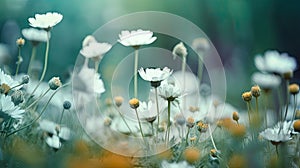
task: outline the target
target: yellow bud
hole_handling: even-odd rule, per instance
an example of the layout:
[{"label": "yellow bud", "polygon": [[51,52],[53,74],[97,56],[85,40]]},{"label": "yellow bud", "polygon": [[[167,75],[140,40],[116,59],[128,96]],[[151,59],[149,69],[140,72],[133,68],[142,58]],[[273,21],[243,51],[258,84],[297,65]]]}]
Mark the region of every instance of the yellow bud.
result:
[{"label": "yellow bud", "polygon": [[244,92],[242,95],[243,100],[247,102],[251,101],[252,97],[252,96],[251,92]]},{"label": "yellow bud", "polygon": [[294,95],[299,93],[299,85],[297,84],[290,84],[289,87],[289,92]]},{"label": "yellow bud", "polygon": [[134,109],[137,109],[139,106],[139,100],[135,98],[132,98],[129,102],[130,107]]},{"label": "yellow bud", "polygon": [[295,131],[300,132],[300,120],[296,120],[293,125]]},{"label": "yellow bud", "polygon": [[254,85],[251,89],[251,92],[252,96],[257,97],[261,96],[260,95],[260,92],[261,90],[259,86],[257,84],[255,87]]},{"label": "yellow bud", "polygon": [[116,106],[119,107],[121,106],[124,100],[123,97],[119,96],[115,96],[117,97],[114,97],[114,101]]},{"label": "yellow bud", "polygon": [[232,116],[233,120],[237,121],[238,123],[239,117],[239,113],[235,111],[236,112],[233,112]]}]

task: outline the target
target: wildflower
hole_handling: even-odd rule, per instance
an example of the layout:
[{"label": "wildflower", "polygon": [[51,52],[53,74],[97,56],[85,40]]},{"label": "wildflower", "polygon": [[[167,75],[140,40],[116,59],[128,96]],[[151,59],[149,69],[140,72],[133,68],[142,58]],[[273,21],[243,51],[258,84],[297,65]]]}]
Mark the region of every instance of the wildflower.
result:
[{"label": "wildflower", "polygon": [[188,53],[187,54],[187,49],[181,41],[180,43],[176,45],[173,49],[172,53],[174,57],[175,60],[176,56],[181,57],[186,57]]},{"label": "wildflower", "polygon": [[214,157],[217,157],[218,151],[215,149],[211,149],[210,151],[210,155]]},{"label": "wildflower", "polygon": [[63,108],[67,110],[71,108],[71,102],[66,100],[65,102],[64,100],[63,107]]},{"label": "wildflower", "polygon": [[289,92],[294,95],[298,94],[299,92],[299,85],[297,84],[290,84],[289,87]]},{"label": "wildflower", "polygon": [[119,107],[121,106],[124,100],[123,97],[119,96],[115,96],[117,97],[114,97],[114,101],[116,106]]},{"label": "wildflower", "polygon": [[159,89],[158,92],[159,90],[159,95],[164,99],[169,101],[173,101],[177,99],[181,94],[181,93],[180,89],[176,86],[171,84],[164,83],[157,89]]},{"label": "wildflower", "polygon": [[24,95],[22,91],[21,90],[17,90],[13,92],[11,96],[11,100],[16,106],[24,101]]},{"label": "wildflower", "polygon": [[293,125],[293,127],[296,132],[300,132],[300,120],[296,120]]},{"label": "wildflower", "polygon": [[189,111],[194,113],[195,112],[199,111],[199,107],[194,106],[190,106],[189,109]]},{"label": "wildflower", "polygon": [[268,74],[257,72],[252,75],[252,81],[264,89],[270,89],[275,88],[280,85],[281,81],[281,78],[277,76],[272,74]]},{"label": "wildflower", "polygon": [[49,88],[52,90],[56,90],[58,87],[62,86],[62,84],[59,78],[60,77],[54,77],[50,79],[48,83],[49,84]]},{"label": "wildflower", "polygon": [[21,84],[28,84],[29,82],[29,78],[30,80],[29,75],[24,75],[21,80]]},{"label": "wildflower", "polygon": [[100,43],[96,42],[92,42],[90,43],[86,46],[84,46],[80,51],[80,55],[81,53],[84,57],[89,58],[93,58],[99,60],[101,60],[104,54],[108,52],[111,49],[112,45],[108,43]]},{"label": "wildflower", "polygon": [[87,35],[84,39],[82,43],[82,47],[88,46],[90,43],[94,43],[97,42],[97,41],[94,36],[90,35]]},{"label": "wildflower", "polygon": [[252,96],[251,92],[244,92],[242,95],[243,100],[247,102],[251,101],[252,97]]},{"label": "wildflower", "polygon": [[27,29],[22,29],[22,34],[27,40],[31,41],[33,45],[37,45],[40,42],[47,42],[48,38],[47,31],[43,30],[39,30],[34,28],[25,28]]},{"label": "wildflower", "polygon": [[139,106],[139,100],[135,98],[132,98],[129,102],[130,107],[133,109],[137,109]]},{"label": "wildflower", "polygon": [[26,111],[19,108],[21,107],[15,106],[16,105],[12,102],[11,97],[11,96],[0,94],[0,116],[8,116],[15,119],[22,119],[25,112]]},{"label": "wildflower", "polygon": [[196,52],[201,53],[206,51],[210,49],[210,45],[207,39],[202,37],[201,38],[197,38],[193,40],[192,45],[192,47]]},{"label": "wildflower", "polygon": [[[0,70],[0,85],[3,85],[4,84],[11,88],[12,86],[13,88],[14,86],[16,90],[20,90],[18,89],[22,88],[22,85],[19,86],[16,85],[19,85],[19,82],[16,81],[11,78],[12,77],[8,75],[3,72],[1,68]],[[16,88],[15,86],[17,86]]]},{"label": "wildflower", "polygon": [[291,120],[290,122],[284,121],[285,122],[280,122],[276,124],[273,128],[268,128],[263,131],[258,135],[262,136],[265,139],[271,141],[273,143],[277,143],[289,141],[291,139],[290,135],[291,131],[290,124]]},{"label": "wildflower", "polygon": [[237,123],[239,119],[239,113],[235,111],[235,112],[232,113],[232,117],[234,121],[235,120]]},{"label": "wildflower", "polygon": [[163,162],[162,160],[161,167],[164,168],[195,168],[194,166],[190,165],[185,161],[177,162],[170,163],[165,160]]},{"label": "wildflower", "polygon": [[138,112],[141,113],[143,119],[144,118],[147,122],[152,123],[156,120],[156,114],[153,113],[151,109],[152,107],[152,101],[147,102],[149,103],[145,102],[140,102],[139,105]]},{"label": "wildflower", "polygon": [[204,133],[202,132],[206,132],[208,128],[208,124],[207,124],[202,121],[198,121],[197,123],[197,127],[198,131]]},{"label": "wildflower", "polygon": [[289,80],[293,78],[293,71],[289,71],[284,73],[283,74],[283,78],[287,80]]},{"label": "wildflower", "polygon": [[54,12],[48,12],[45,14],[35,14],[35,18],[29,18],[28,20],[30,24],[30,26],[44,29],[48,31],[49,30],[57,24],[63,19],[63,16],[61,14]]},{"label": "wildflower", "polygon": [[251,88],[251,92],[252,96],[257,97],[261,96],[260,95],[260,87],[257,85],[256,85]]},{"label": "wildflower", "polygon": [[185,117],[181,114],[177,114],[175,117],[175,121],[178,125],[183,126],[184,125],[186,121],[185,122]]},{"label": "wildflower", "polygon": [[157,87],[160,86],[160,82],[166,79],[172,74],[173,70],[171,70],[167,67],[165,67],[161,70],[160,68],[153,69],[155,68],[148,68],[144,70],[144,68],[140,68],[139,72],[138,70],[140,76],[145,80],[151,82],[151,86],[153,87]]},{"label": "wildflower", "polygon": [[194,118],[193,117],[189,117],[187,120],[186,124],[188,128],[192,128],[193,127],[195,123],[194,122]]},{"label": "wildflower", "polygon": [[264,53],[264,57],[260,55],[256,56],[255,59],[255,64],[258,69],[263,72],[267,72],[276,73],[281,75],[287,72],[294,71],[296,68],[296,60],[292,57],[291,57],[286,53],[281,53],[281,54],[277,51],[267,51]]},{"label": "wildflower", "polygon": [[152,32],[148,30],[144,31],[146,30],[137,29],[139,30],[134,30],[130,32],[131,31],[122,31],[120,35],[119,33],[119,37],[118,42],[125,46],[139,47],[142,45],[147,45],[153,43],[157,38],[158,37],[153,37],[153,32]]},{"label": "wildflower", "polygon": [[188,147],[190,148],[185,149],[184,153],[184,157],[188,163],[192,164],[198,161],[200,157],[200,151],[196,148],[192,147]]},{"label": "wildflower", "polygon": [[25,40],[22,38],[18,38],[16,41],[17,46],[21,47],[22,46],[25,44]]}]

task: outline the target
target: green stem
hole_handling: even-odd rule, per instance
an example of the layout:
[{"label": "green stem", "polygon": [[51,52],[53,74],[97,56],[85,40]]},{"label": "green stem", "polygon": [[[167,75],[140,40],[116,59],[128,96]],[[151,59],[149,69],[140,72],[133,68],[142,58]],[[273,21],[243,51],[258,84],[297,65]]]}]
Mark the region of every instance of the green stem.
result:
[{"label": "green stem", "polygon": [[120,111],[119,106],[117,109],[118,112],[125,124],[128,128],[131,134],[133,133],[125,119],[123,115]]},{"label": "green stem", "polygon": [[199,84],[201,84],[203,69],[203,53],[202,52],[198,52],[198,72]]},{"label": "green stem", "polygon": [[190,130],[189,126],[188,129],[186,136],[186,147],[188,144],[188,137]]},{"label": "green stem", "polygon": [[171,123],[170,120],[170,116],[171,102],[172,101],[168,100],[168,119],[167,132],[168,130],[167,139],[167,144],[169,142],[170,128]]},{"label": "green stem", "polygon": [[138,66],[138,49],[135,49],[135,53],[134,68],[134,97],[137,98],[138,94],[137,78]]},{"label": "green stem", "polygon": [[60,126],[63,118],[63,117],[65,109],[63,109],[62,112],[59,122],[59,124]]},{"label": "green stem", "polygon": [[247,102],[247,110],[248,108],[247,112],[248,110],[248,114],[249,126],[251,123],[250,110],[251,112],[250,104],[251,103]]},{"label": "green stem", "polygon": [[158,137],[159,123],[160,122],[159,111],[158,98],[157,87],[155,87],[155,91],[156,101],[157,115],[157,119],[158,123],[157,125],[156,136]]},{"label": "green stem", "polygon": [[290,101],[290,96],[288,86],[289,88],[289,80],[286,80],[286,104],[285,113],[284,117],[282,121],[286,120],[288,110],[288,106]]},{"label": "green stem", "polygon": [[36,45],[33,45],[32,50],[32,52],[30,60],[27,71],[28,76],[29,75],[31,75],[31,67],[35,59],[36,53]]},{"label": "green stem", "polygon": [[[182,92],[186,91],[185,90],[185,85],[186,81],[185,77],[186,65],[186,57],[183,57],[182,62],[182,68],[183,82],[182,80],[183,84],[183,88]],[[183,99],[183,103],[182,101],[183,107],[184,110],[186,107],[186,98],[184,95]]]},{"label": "green stem", "polygon": [[137,116],[138,122],[140,129],[141,134],[144,139],[144,136],[141,125],[140,121],[137,110],[136,108],[135,111]]},{"label": "green stem", "polygon": [[29,109],[35,104],[43,98],[51,89],[49,88],[40,96],[32,103],[28,106],[27,106],[25,110],[27,111]]},{"label": "green stem", "polygon": [[291,128],[293,121],[295,118],[297,106],[297,98],[296,100],[297,96],[295,95],[293,95],[294,101],[294,108],[292,117],[290,125],[288,128],[290,128],[288,130]]},{"label": "green stem", "polygon": [[50,32],[48,30],[47,35],[46,49],[45,53],[44,66],[42,74],[40,78],[39,82],[29,97],[31,97],[42,82],[45,76],[47,68],[48,61],[49,49],[50,42],[49,41]]},{"label": "green stem", "polygon": [[210,126],[210,124],[208,124],[208,128],[210,136],[211,141],[215,150],[218,151],[213,138],[212,133]]},{"label": "green stem", "polygon": [[22,57],[21,56],[21,48],[19,45],[18,50],[18,58],[16,70],[15,75],[16,77],[18,74],[18,73],[21,62]]},{"label": "green stem", "polygon": [[38,116],[38,117],[33,120],[27,125],[23,127],[8,134],[7,134],[6,138],[7,137],[24,129],[29,127],[33,124],[42,116],[50,102],[55,94],[62,88],[69,85],[71,83],[67,83],[65,84],[54,91],[47,102],[43,108],[41,112]]}]

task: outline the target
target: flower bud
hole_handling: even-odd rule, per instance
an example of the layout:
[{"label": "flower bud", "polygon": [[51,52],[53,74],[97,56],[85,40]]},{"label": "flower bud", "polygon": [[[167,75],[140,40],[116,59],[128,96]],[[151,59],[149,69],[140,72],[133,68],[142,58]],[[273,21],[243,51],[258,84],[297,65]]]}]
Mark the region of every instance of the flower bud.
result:
[{"label": "flower bud", "polygon": [[239,113],[235,111],[235,113],[234,111],[232,115],[233,121],[234,119],[237,123],[239,119]]},{"label": "flower bud", "polygon": [[300,132],[300,120],[296,120],[293,125],[293,127],[296,132]]},{"label": "flower bud", "polygon": [[65,102],[64,100],[63,107],[63,108],[67,110],[71,108],[71,102],[66,100]]},{"label": "flower bud", "polygon": [[187,50],[186,48],[182,42],[178,43],[173,49],[173,52],[172,52],[174,56],[174,60],[176,57],[176,56],[181,57],[186,57],[188,53],[187,54]]},{"label": "flower bud", "polygon": [[299,92],[299,85],[297,84],[290,84],[289,87],[289,92],[294,95],[298,94]]},{"label": "flower bud", "polygon": [[22,46],[25,44],[25,40],[22,38],[18,38],[16,41],[17,46],[21,47]]},{"label": "flower bud", "polygon": [[114,97],[114,101],[116,106],[119,107],[121,106],[124,100],[123,97],[119,96],[115,96],[117,97]]},{"label": "flower bud", "polygon": [[193,147],[188,147],[190,148],[185,149],[184,153],[184,157],[188,163],[192,164],[198,161],[200,157],[200,152],[197,148]]},{"label": "flower bud", "polygon": [[260,96],[260,92],[261,90],[259,86],[257,84],[255,87],[254,85],[251,89],[251,92],[252,96],[256,97],[256,98]]},{"label": "flower bud", "polygon": [[251,92],[244,92],[242,95],[243,100],[247,102],[251,101],[252,97],[252,96]]},{"label": "flower bud", "polygon": [[29,76],[30,75],[24,75],[22,78],[22,79],[21,83],[24,84],[28,84],[30,79]]},{"label": "flower bud", "polygon": [[11,101],[16,105],[18,105],[24,101],[24,95],[22,91],[21,90],[17,90],[13,92],[11,96]]},{"label": "flower bud", "polygon": [[192,128],[193,127],[195,123],[194,122],[194,118],[193,117],[189,117],[187,120],[186,126],[189,128]]},{"label": "flower bud", "polygon": [[54,77],[51,79],[50,80],[48,83],[51,90],[55,90],[59,87],[63,85],[62,84],[59,78],[60,77]]},{"label": "flower bud", "polygon": [[135,98],[132,98],[129,102],[130,107],[133,109],[137,109],[139,106],[139,100]]}]

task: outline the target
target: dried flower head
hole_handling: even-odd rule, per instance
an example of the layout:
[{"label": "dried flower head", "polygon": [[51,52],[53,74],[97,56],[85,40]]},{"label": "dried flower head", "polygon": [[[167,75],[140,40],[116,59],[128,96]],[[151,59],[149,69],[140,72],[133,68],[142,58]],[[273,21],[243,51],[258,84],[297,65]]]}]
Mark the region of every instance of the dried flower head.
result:
[{"label": "dried flower head", "polygon": [[215,149],[211,149],[210,151],[210,155],[214,157],[217,157],[218,151]]},{"label": "dried flower head", "polygon": [[65,102],[64,100],[63,107],[63,108],[67,110],[71,108],[71,102],[66,100]]},{"label": "dried flower head", "polygon": [[239,119],[239,113],[235,111],[235,112],[232,113],[232,117],[234,121],[235,120],[237,123]]},{"label": "dried flower head", "polygon": [[284,73],[283,74],[283,78],[287,80],[289,80],[293,78],[293,71],[289,71]]},{"label": "dried flower head", "polygon": [[247,165],[247,161],[245,157],[242,155],[238,154],[234,154],[230,159],[228,163],[228,166],[231,168],[244,168],[248,167]]},{"label": "dried flower head", "polygon": [[251,92],[252,96],[257,97],[261,96],[260,95],[260,92],[261,90],[259,86],[257,85],[251,87]]},{"label": "dried flower head", "polygon": [[175,60],[176,56],[181,57],[186,57],[188,53],[187,54],[187,49],[181,41],[180,43],[179,43],[173,48],[173,52],[172,53],[174,57]]},{"label": "dried flower head", "polygon": [[243,100],[247,102],[251,101],[252,97],[252,96],[251,92],[244,92],[242,95]]},{"label": "dried flower head", "polygon": [[59,87],[63,85],[62,84],[59,78],[60,77],[53,77],[53,79],[52,77],[48,83],[51,90],[55,90]]},{"label": "dried flower head", "polygon": [[294,95],[298,94],[299,92],[299,85],[297,84],[290,84],[289,87],[289,92]]},{"label": "dried flower head", "polygon": [[202,37],[198,38],[197,38],[193,40],[192,47],[196,52],[201,53],[202,53],[210,49],[210,45],[207,39]]},{"label": "dried flower head", "polygon": [[29,75],[24,75],[22,78],[21,84],[28,84],[30,79]]},{"label": "dried flower head", "polygon": [[194,106],[190,106],[189,109],[189,111],[193,113],[199,111],[199,107]]},{"label": "dried flower head", "polygon": [[116,96],[115,98],[114,96],[114,101],[116,106],[119,107],[121,106],[124,100],[122,96]]},{"label": "dried flower head", "polygon": [[25,44],[25,40],[22,38],[18,38],[16,41],[17,46],[21,47]]},{"label": "dried flower head", "polygon": [[296,120],[293,125],[293,127],[296,132],[300,132],[300,120]]},{"label": "dried flower head", "polygon": [[132,98],[129,102],[130,107],[133,109],[137,109],[139,106],[139,100],[136,98]]},{"label": "dried flower head", "polygon": [[201,121],[197,122],[197,127],[198,131],[203,133],[207,131],[208,127],[208,124],[203,122],[204,121]]}]

